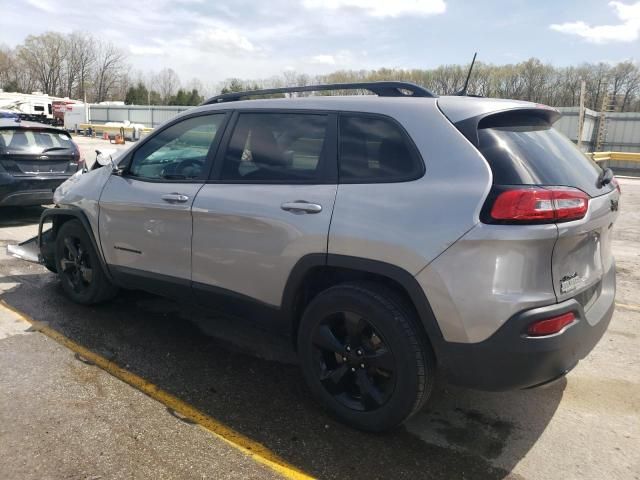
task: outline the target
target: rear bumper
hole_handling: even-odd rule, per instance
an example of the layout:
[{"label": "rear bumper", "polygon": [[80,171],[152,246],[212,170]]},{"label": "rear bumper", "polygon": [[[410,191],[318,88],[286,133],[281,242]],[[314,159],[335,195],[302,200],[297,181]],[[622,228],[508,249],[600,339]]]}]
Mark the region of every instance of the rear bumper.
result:
[{"label": "rear bumper", "polygon": [[[604,279],[600,297],[586,312],[578,301],[570,299],[560,303],[524,311],[515,315],[490,337],[482,342],[469,344],[444,342],[442,361],[448,380],[454,384],[482,390],[497,391],[536,387],[550,382],[564,375],[592,350],[601,338],[609,325],[615,306],[615,266],[613,265]],[[525,334],[528,325],[534,321],[559,315],[572,311],[578,320],[556,335],[543,337],[529,337]]]},{"label": "rear bumper", "polygon": [[0,174],[0,206],[20,206],[39,205],[52,203],[53,197],[53,191],[62,183],[70,177],[68,176],[42,177],[16,177],[5,174]]}]

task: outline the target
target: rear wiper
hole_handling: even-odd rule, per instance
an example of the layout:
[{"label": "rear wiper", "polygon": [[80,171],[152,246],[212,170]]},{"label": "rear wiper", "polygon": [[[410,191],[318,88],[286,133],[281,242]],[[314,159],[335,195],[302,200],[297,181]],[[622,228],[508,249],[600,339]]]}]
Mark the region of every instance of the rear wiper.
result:
[{"label": "rear wiper", "polygon": [[59,150],[68,150],[71,148],[67,147],[49,147],[42,150],[42,153]]},{"label": "rear wiper", "polygon": [[599,175],[597,183],[598,187],[602,187],[610,183],[612,180],[614,176],[614,172],[609,168],[605,168]]}]

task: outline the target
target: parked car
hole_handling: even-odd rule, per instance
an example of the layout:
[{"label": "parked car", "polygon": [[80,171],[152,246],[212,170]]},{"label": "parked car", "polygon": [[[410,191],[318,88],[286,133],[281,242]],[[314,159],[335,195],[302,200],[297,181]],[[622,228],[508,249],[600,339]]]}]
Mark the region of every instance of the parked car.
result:
[{"label": "parked car", "polygon": [[52,202],[54,190],[83,166],[79,149],[66,131],[39,123],[22,121],[16,118],[0,118],[0,206],[23,206],[47,204]]},{"label": "parked car", "polygon": [[[375,431],[393,428],[420,409],[430,396],[437,370],[455,384],[487,390],[521,389],[541,385],[563,376],[594,347],[608,326],[614,307],[615,268],[611,250],[611,229],[616,218],[620,193],[610,170],[602,170],[552,127],[560,114],[548,107],[527,102],[465,97],[437,97],[415,84],[383,82],[234,93],[216,97],[166,123],[115,160],[101,159],[108,166],[75,177],[55,191],[56,208],[45,211],[41,221],[53,221],[52,229],[35,242],[9,248],[14,254],[42,262],[57,273],[67,296],[79,304],[93,304],[114,297],[118,288],[142,289],[200,304],[277,327],[292,337],[309,388],[336,417],[358,428]],[[368,89],[378,95],[240,100],[264,94],[328,89]]]}]

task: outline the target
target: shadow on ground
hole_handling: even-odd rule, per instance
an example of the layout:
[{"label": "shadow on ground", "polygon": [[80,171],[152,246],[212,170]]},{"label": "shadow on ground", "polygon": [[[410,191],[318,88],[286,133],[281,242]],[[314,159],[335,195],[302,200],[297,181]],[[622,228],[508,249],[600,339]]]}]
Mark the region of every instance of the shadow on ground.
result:
[{"label": "shadow on ground", "polygon": [[0,227],[17,227],[29,225],[38,224],[42,213],[45,207],[37,206],[31,207],[0,207]]},{"label": "shadow on ground", "polygon": [[[551,419],[562,397],[563,384],[540,392],[515,392],[507,394],[490,394],[452,388],[441,391],[426,411],[420,413],[408,426],[386,434],[365,434],[346,427],[332,420],[311,397],[296,366],[289,342],[242,321],[220,318],[213,312],[198,312],[193,308],[139,292],[122,292],[113,302],[93,307],[82,307],[66,301],[54,275],[42,274],[12,277],[20,286],[0,295],[6,302],[84,346],[106,357],[269,448],[282,458],[312,475],[322,478],[387,478],[400,479],[517,478],[510,471],[535,443]],[[499,413],[506,398],[510,411],[506,416]]]}]

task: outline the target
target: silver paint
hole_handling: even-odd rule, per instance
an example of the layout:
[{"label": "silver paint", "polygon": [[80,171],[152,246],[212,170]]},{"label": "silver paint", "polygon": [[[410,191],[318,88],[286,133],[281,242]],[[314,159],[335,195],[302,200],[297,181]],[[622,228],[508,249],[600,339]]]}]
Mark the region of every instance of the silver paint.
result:
[{"label": "silver paint", "polygon": [[[590,323],[597,323],[613,300],[615,289],[615,267],[611,252],[610,227],[617,214],[610,209],[610,198],[617,199],[617,192],[591,200],[586,219],[557,225],[517,226],[486,225],[479,222],[479,212],[492,184],[492,173],[483,157],[450,122],[492,111],[536,106],[527,102],[452,97],[428,98],[380,98],[373,96],[254,100],[199,107],[185,112],[260,109],[347,111],[383,114],[395,118],[408,131],[425,161],[426,174],[418,180],[402,183],[355,185],[272,185],[151,183],[120,177],[103,168],[80,177],[62,186],[56,196],[60,205],[72,205],[84,209],[109,264],[122,265],[220,287],[278,307],[286,282],[295,263],[306,254],[326,252],[382,261],[413,273],[425,292],[446,340],[457,342],[482,342],[514,314],[524,309],[553,304],[580,291],[560,295],[560,279],[575,272],[585,280],[584,289],[602,279],[600,293],[586,313]],[[168,203],[161,198],[169,193],[188,196],[186,203]],[[291,208],[294,202],[307,202],[306,211]],[[120,250],[115,247],[139,250],[140,254]]]},{"label": "silver paint", "polygon": [[[268,304],[279,307],[286,282],[293,267],[300,258],[309,253],[326,253],[328,231],[336,193],[336,185],[285,185],[207,184],[202,188],[193,205],[193,281],[222,288],[248,296]],[[315,213],[303,213],[281,209],[282,204],[299,201],[321,205],[322,211]]]},{"label": "silver paint", "polygon": [[[183,279],[191,279],[191,242],[192,230],[191,205],[202,183],[164,183],[148,182],[115,175],[111,175],[103,191],[100,201],[100,218],[99,222],[101,246],[106,262],[111,265],[127,267]],[[189,200],[184,203],[170,203],[162,199],[163,195],[176,193],[187,196]],[[139,251],[139,254],[128,250]]]}]

